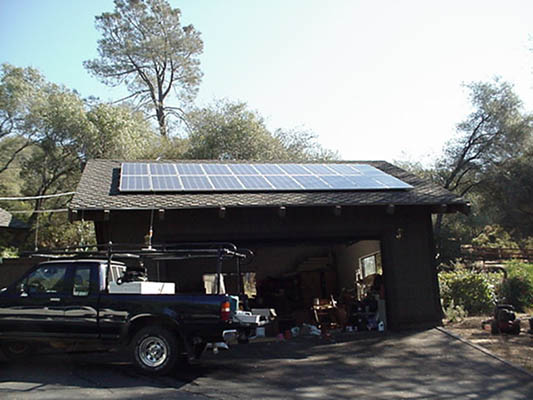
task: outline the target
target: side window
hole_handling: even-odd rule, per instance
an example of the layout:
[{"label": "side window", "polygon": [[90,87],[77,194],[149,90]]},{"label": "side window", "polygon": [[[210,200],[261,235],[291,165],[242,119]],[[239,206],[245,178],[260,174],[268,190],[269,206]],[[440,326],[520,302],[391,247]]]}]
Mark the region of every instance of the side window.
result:
[{"label": "side window", "polygon": [[75,270],[73,285],[73,293],[72,291],[73,296],[88,296],[90,293],[90,288],[91,266],[78,266]]},{"label": "side window", "polygon": [[43,265],[30,274],[25,281],[24,286],[24,291],[30,295],[37,294],[50,294],[63,293],[65,289],[65,280],[67,265],[55,265]]}]

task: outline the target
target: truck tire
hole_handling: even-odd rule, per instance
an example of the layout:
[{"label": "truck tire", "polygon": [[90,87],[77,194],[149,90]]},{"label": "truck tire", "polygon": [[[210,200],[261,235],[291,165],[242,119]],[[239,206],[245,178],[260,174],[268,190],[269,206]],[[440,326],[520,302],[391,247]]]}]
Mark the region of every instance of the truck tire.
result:
[{"label": "truck tire", "polygon": [[33,347],[31,344],[23,342],[8,342],[2,344],[1,347],[2,352],[6,358],[12,361],[23,359],[29,356],[33,351]]},{"label": "truck tire", "polygon": [[180,345],[178,339],[175,334],[162,327],[156,326],[148,326],[139,330],[135,335],[131,343],[132,359],[135,366],[140,372],[156,375],[164,375],[170,372],[174,367],[178,358]]}]

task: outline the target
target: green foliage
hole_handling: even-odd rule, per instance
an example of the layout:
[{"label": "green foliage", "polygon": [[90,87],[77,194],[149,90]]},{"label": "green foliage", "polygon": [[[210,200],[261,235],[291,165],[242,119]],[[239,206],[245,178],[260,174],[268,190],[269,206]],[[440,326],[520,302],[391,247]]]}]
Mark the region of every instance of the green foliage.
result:
[{"label": "green foliage", "polygon": [[445,308],[444,306],[444,314],[447,321],[451,323],[454,322],[458,322],[462,320],[468,316],[468,312],[465,310],[463,306],[459,305],[455,305],[453,300],[453,298]]},{"label": "green foliage", "polygon": [[512,239],[511,235],[500,226],[498,225],[487,225],[480,234],[476,237],[472,239],[472,245],[476,246],[492,248],[512,248],[516,249],[519,248],[518,244]]},{"label": "green foliage", "polygon": [[439,272],[439,282],[442,301],[445,309],[456,306],[460,306],[470,315],[478,315],[492,311],[496,301],[495,284],[495,280],[500,279],[499,274],[489,274],[472,271],[460,265],[456,265],[455,270],[448,272]]},{"label": "green foliage", "polygon": [[188,150],[184,153],[184,158],[197,159],[242,160],[258,161],[281,160],[291,161],[327,159],[336,157],[337,155],[324,149],[316,143],[316,137],[308,132],[294,130],[288,131],[278,130],[273,134],[268,130],[262,117],[256,112],[249,109],[245,103],[220,100],[209,106],[189,112],[188,118],[190,130],[188,146]]},{"label": "green foliage", "polygon": [[499,296],[502,302],[513,305],[518,312],[524,312],[533,308],[533,264],[528,264],[517,261],[513,261],[506,264],[506,269],[508,273],[508,277],[501,285],[499,292]]},{"label": "green foliage", "polygon": [[18,249],[17,249],[13,247],[8,247],[6,248],[0,248],[0,259],[3,258],[14,258],[18,257]]},{"label": "green foliage", "polygon": [[[184,113],[183,108],[192,102],[197,92],[202,75],[199,65],[199,56],[203,51],[203,43],[199,34],[192,25],[181,27],[181,13],[179,9],[171,7],[166,0],[114,0],[115,8],[113,13],[106,12],[96,17],[96,26],[103,36],[98,42],[99,58],[84,62],[84,66],[104,83],[113,86],[125,84],[132,95],[128,97],[135,99],[140,106],[154,111],[153,115],[156,119],[162,136],[167,136],[167,117],[174,114],[183,119]],[[181,107],[171,106],[168,100],[173,93],[181,103]]]}]

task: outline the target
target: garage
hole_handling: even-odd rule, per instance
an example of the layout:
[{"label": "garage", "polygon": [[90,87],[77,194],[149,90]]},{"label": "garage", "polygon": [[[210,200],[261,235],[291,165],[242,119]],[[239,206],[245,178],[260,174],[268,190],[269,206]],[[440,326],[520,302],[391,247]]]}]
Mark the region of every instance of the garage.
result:
[{"label": "garage", "polygon": [[[432,215],[439,213],[468,212],[468,205],[464,200],[437,186],[383,161],[289,164],[162,161],[133,163],[117,160],[91,160],[86,166],[70,208],[71,220],[94,220],[98,243],[161,244],[196,242],[229,242],[255,252],[252,261],[240,267],[253,307],[276,309],[280,331],[306,323],[320,322],[359,330],[400,329],[434,326],[440,323],[441,311],[434,257]],[[213,261],[165,261],[148,267],[152,278],[175,282],[180,292],[206,291],[205,276],[216,272]],[[226,290],[231,293],[238,285],[237,268],[229,262],[224,268]]]}]

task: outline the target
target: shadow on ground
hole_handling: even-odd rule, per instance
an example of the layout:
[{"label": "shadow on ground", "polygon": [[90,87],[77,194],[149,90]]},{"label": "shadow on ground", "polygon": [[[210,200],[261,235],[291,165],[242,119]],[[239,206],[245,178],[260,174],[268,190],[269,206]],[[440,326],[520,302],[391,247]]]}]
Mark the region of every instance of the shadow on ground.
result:
[{"label": "shadow on ground", "polygon": [[58,354],[35,357],[15,364],[1,363],[0,395],[39,394],[40,398],[52,397],[53,391],[86,389],[95,397],[162,399],[162,398],[269,399],[331,398],[336,399],[373,398],[454,399],[460,398],[507,399],[533,398],[533,383],[531,377],[437,330],[428,331],[368,336],[353,334],[340,335],[334,343],[320,338],[298,338],[284,342],[253,343],[233,347],[230,351],[217,354],[206,354],[200,365],[177,369],[171,376],[154,378],[136,374],[124,353],[72,354]]}]

